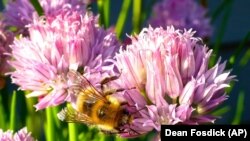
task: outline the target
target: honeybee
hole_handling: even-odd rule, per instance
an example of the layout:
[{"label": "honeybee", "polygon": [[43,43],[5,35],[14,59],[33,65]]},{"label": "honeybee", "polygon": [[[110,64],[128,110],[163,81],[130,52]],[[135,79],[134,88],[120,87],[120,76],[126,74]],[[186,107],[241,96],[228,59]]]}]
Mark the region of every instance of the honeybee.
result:
[{"label": "honeybee", "polygon": [[[73,78],[76,84],[68,89],[75,94],[76,98],[76,108],[65,108],[58,113],[58,118],[63,121],[70,122],[82,123],[88,125],[93,125],[97,127],[105,133],[111,134],[115,134],[124,132],[123,126],[132,122],[133,116],[126,110],[124,106],[127,102],[122,102],[116,97],[111,94],[125,90],[123,89],[118,89],[106,91],[102,90],[100,91],[96,88],[83,76],[80,73],[71,71],[69,72],[70,78]],[[111,78],[104,79],[101,83],[101,85],[118,78],[116,77],[109,77]],[[101,88],[103,89],[103,85]]]}]

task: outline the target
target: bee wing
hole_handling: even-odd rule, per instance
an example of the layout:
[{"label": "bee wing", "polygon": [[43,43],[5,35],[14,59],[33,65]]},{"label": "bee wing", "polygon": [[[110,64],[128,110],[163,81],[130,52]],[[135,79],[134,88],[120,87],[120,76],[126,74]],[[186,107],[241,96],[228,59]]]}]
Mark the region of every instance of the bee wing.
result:
[{"label": "bee wing", "polygon": [[87,99],[91,100],[89,101],[101,100],[105,100],[105,99],[104,95],[100,92],[92,85],[90,81],[78,72],[72,70],[70,71],[69,71],[67,75],[70,80],[72,84],[70,88],[69,89],[70,93],[72,93],[76,95],[77,97],[80,94],[85,95],[83,96],[88,97]]},{"label": "bee wing", "polygon": [[61,110],[57,115],[57,116],[61,121],[72,122],[77,123],[81,123],[89,125],[95,124],[94,123],[89,116],[86,115],[82,113],[78,112],[75,110],[71,108],[65,108]]}]

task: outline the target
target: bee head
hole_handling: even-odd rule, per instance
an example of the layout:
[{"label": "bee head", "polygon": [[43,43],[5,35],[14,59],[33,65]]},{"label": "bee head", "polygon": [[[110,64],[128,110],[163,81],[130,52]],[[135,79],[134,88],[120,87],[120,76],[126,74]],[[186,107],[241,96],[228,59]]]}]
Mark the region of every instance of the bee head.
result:
[{"label": "bee head", "polygon": [[125,109],[122,110],[122,115],[120,119],[118,124],[119,126],[123,126],[127,124],[130,124],[133,118],[131,114],[130,116],[130,113]]}]

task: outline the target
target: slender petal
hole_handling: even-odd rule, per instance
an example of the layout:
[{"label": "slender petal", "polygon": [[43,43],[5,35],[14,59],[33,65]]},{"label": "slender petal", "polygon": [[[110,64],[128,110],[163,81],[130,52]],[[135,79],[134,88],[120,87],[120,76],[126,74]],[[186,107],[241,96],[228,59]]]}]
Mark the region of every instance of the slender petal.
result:
[{"label": "slender petal", "polygon": [[4,130],[0,129],[0,140],[3,141],[35,141],[35,139],[31,136],[31,132],[28,132],[26,127],[25,127],[21,129],[17,132],[13,134],[13,131],[9,130],[8,130],[4,132],[2,131]]}]

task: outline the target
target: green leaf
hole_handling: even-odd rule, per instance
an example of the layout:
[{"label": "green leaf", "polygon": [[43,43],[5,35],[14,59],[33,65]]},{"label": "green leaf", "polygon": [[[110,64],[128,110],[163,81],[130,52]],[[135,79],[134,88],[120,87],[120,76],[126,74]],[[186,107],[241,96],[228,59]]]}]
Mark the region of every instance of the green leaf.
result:
[{"label": "green leaf", "polygon": [[117,141],[127,141],[127,139],[126,138],[122,138],[118,136],[114,139]]},{"label": "green leaf", "polygon": [[108,28],[110,23],[109,24],[110,18],[110,0],[104,0],[103,8],[103,12],[104,16],[103,15],[104,19],[104,27],[107,28]]},{"label": "green leaf", "polygon": [[99,21],[100,25],[104,25],[105,28],[108,28],[110,19],[110,0],[98,0],[97,2],[98,10],[99,15],[100,13]]},{"label": "green leaf", "polygon": [[232,56],[231,56],[229,60],[230,66],[228,67],[232,67],[235,63],[235,62],[238,58],[239,57],[241,56],[240,52],[241,53],[243,49],[246,45],[248,42],[249,40],[250,42],[250,33],[249,31],[243,40],[242,40],[240,44],[237,48],[236,51],[234,51]]},{"label": "green leaf", "polygon": [[216,61],[218,57],[218,53],[222,42],[222,40],[224,36],[228,22],[231,12],[233,0],[226,0],[228,1],[225,13],[222,19],[222,21],[218,29],[219,29],[218,32],[216,39],[215,44],[213,48],[214,50],[213,49],[213,54],[215,54],[215,55],[211,57],[211,59],[209,63],[210,63],[209,65],[211,66],[215,64],[215,60]]},{"label": "green leaf", "polygon": [[148,17],[149,16],[153,15],[154,13],[152,15],[152,9],[155,3],[160,2],[155,0],[151,0],[147,2],[145,1],[143,1],[141,9],[141,22],[140,20],[141,24],[140,22],[141,25]]},{"label": "green leaf", "polygon": [[220,116],[225,114],[226,113],[230,110],[230,106],[225,106],[213,112],[212,115],[216,116]]},{"label": "green leaf", "polygon": [[[245,66],[248,62],[250,59],[250,49],[248,49],[241,59],[240,62],[240,66]],[[242,70],[242,69],[241,68],[241,70]]]},{"label": "green leaf", "polygon": [[60,121],[57,116],[57,112],[58,114],[60,110],[60,107],[58,106],[54,107],[52,109],[53,115],[52,113],[53,117],[53,121],[54,121],[57,128],[60,128]]},{"label": "green leaf", "polygon": [[134,0],[133,3],[133,14],[132,18],[133,32],[138,33],[140,30],[141,14],[142,2],[141,0]]},{"label": "green leaf", "polygon": [[223,0],[215,10],[216,11],[212,12],[212,14],[211,18],[212,16],[211,21],[212,23],[216,20],[221,13],[226,9],[229,4],[230,4],[231,0]]},{"label": "green leaf", "polygon": [[240,95],[239,93],[237,104],[235,116],[232,122],[233,125],[237,125],[240,124],[244,109],[244,105],[245,93],[244,92],[240,92]]},{"label": "green leaf", "polygon": [[44,13],[43,9],[40,4],[38,0],[30,0],[31,3],[35,9],[39,16],[43,15]]},{"label": "green leaf", "polygon": [[118,38],[120,38],[123,31],[124,26],[129,10],[131,4],[131,0],[124,0],[122,6],[121,10],[119,14],[119,15],[116,25],[115,30]]},{"label": "green leaf", "polygon": [[[69,141],[77,141],[78,137],[78,133],[76,124],[74,123],[68,123],[69,138]],[[70,107],[69,103],[67,106],[68,107]]]},{"label": "green leaf", "polygon": [[5,114],[2,100],[2,94],[0,91],[0,116],[1,114],[0,119],[0,126],[4,131],[7,127],[7,125],[5,120],[6,116],[6,114]]},{"label": "green leaf", "polygon": [[16,111],[17,99],[17,95],[15,90],[12,95],[11,105],[11,109],[10,113],[11,111],[10,116],[10,129],[14,131],[15,131],[16,125]]},{"label": "green leaf", "polygon": [[104,24],[104,20],[103,7],[103,0],[97,0],[97,4],[98,12],[100,16],[99,17],[99,24],[102,25]]},{"label": "green leaf", "polygon": [[52,108],[50,107],[48,108],[46,108],[46,127],[44,127],[46,135],[46,140],[49,141],[55,141],[55,129],[54,125],[53,116]]}]

